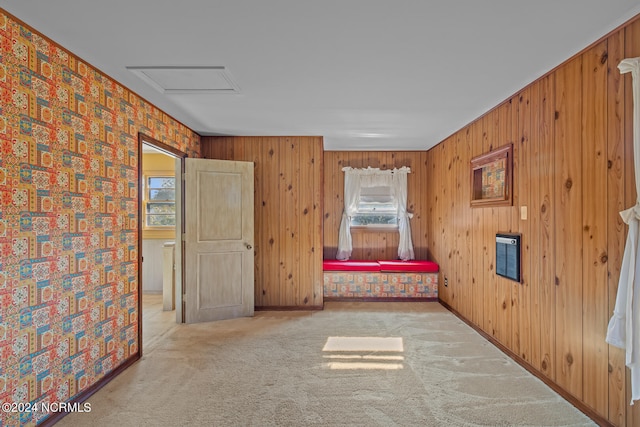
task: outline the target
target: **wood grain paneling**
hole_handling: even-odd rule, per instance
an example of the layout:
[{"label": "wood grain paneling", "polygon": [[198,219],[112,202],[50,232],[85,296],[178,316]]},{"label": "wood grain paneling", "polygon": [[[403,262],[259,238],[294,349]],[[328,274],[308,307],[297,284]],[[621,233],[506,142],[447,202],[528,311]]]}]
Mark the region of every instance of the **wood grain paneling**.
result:
[{"label": "wood grain paneling", "polygon": [[[532,182],[536,180],[536,185],[531,185],[529,189],[529,199],[527,211],[527,220],[529,227],[527,234],[528,265],[530,294],[531,299],[529,324],[532,326],[541,324],[540,302],[542,285],[541,271],[532,261],[542,259],[539,235],[541,217],[540,206],[540,182],[539,175],[535,177],[530,173],[540,167],[539,161],[540,155],[540,136],[538,126],[543,108],[532,108],[531,115],[531,137],[529,143],[529,174]],[[540,371],[542,353],[540,349],[542,337],[542,330],[531,326],[530,335],[531,350],[530,355],[530,364]],[[544,90],[542,81],[537,81],[531,85],[530,97],[532,105],[540,105],[540,92]]]},{"label": "wood grain paneling", "polygon": [[323,304],[322,291],[322,208],[323,150],[321,137],[203,137],[201,143],[203,157],[227,160],[252,161],[255,165],[255,301],[256,307],[299,308],[321,308]]},{"label": "wood grain paneling", "polygon": [[[324,248],[323,252],[326,259],[335,259],[337,249],[339,228],[344,206],[344,173],[341,168],[349,166],[354,168],[377,167],[384,169],[406,166],[412,169],[407,178],[408,196],[407,204],[409,212],[414,213],[410,222],[415,255],[416,259],[428,259],[427,222],[428,216],[426,190],[428,184],[427,175],[426,152],[355,152],[325,151],[324,156]],[[352,232],[353,251],[350,259],[362,259],[369,260],[398,258],[399,234],[395,231],[389,232]]]},{"label": "wood grain paneling", "polygon": [[[481,327],[484,325],[484,289],[485,285],[484,280],[483,268],[485,260],[483,245],[484,240],[483,213],[484,209],[480,209],[476,208],[472,209],[468,208],[471,212],[472,217],[471,230],[471,246],[472,250],[471,255],[471,259],[472,263],[471,268],[472,285],[473,289],[472,294],[472,319],[473,323]],[[471,156],[472,158],[486,152],[482,145],[482,125],[479,120],[471,124]],[[441,296],[441,300],[449,301]],[[470,192],[468,196],[470,199]]]},{"label": "wood grain paneling", "polygon": [[462,240],[460,252],[460,260],[458,274],[452,277],[458,276],[458,281],[464,289],[458,304],[461,306],[461,312],[469,319],[474,319],[474,301],[473,258],[472,221],[473,219],[471,209],[468,209],[467,198],[471,191],[470,179],[467,179],[469,173],[467,169],[472,157],[472,143],[471,128],[468,127],[462,131],[461,141],[465,144],[458,151],[460,157],[456,174],[460,179],[460,183],[457,202],[456,205],[455,226],[462,236]]},{"label": "wood grain paneling", "polygon": [[[624,30],[608,38],[607,103],[607,165],[608,169],[607,182],[607,196],[610,201],[607,205],[607,228],[608,280],[607,287],[608,309],[607,314],[612,313],[614,308],[625,242],[625,225],[618,213],[626,208],[624,197],[624,178],[625,174],[624,153],[624,103],[625,89],[624,80],[620,73],[616,72],[616,66],[624,57]],[[609,345],[608,350],[608,398],[609,402],[608,419],[616,425],[623,425],[625,417],[625,409],[628,404],[625,392],[625,379],[624,350]]]},{"label": "wood grain paneling", "polygon": [[[284,296],[280,294],[281,283],[282,285],[280,261],[284,254],[284,244],[280,239],[280,198],[279,194],[281,153],[279,151],[280,139],[263,138],[256,141],[261,146],[261,163],[263,167],[261,177],[263,193],[259,199],[261,203],[255,207],[259,210],[255,213],[263,216],[263,230],[256,231],[259,235],[257,239],[264,243],[265,254],[263,276],[256,279],[256,284],[260,284],[263,298],[263,307],[285,305]],[[233,139],[230,145],[234,145]]]},{"label": "wood grain paneling", "polygon": [[607,300],[607,266],[608,262],[607,245],[607,205],[601,202],[607,199],[607,106],[606,98],[607,82],[607,44],[605,40],[591,49],[583,55],[582,144],[582,179],[584,192],[582,198],[583,228],[583,347],[589,351],[583,351],[583,372],[584,382],[591,384],[583,390],[585,402],[600,413],[606,413],[608,405],[607,397],[608,379],[607,367],[608,349],[605,339],[609,313],[609,305],[601,303]]},{"label": "wood grain paneling", "polygon": [[[517,131],[514,143],[514,156],[515,166],[518,170],[516,181],[518,185],[517,196],[514,200],[515,229],[521,234],[521,254],[523,261],[521,265],[521,283],[513,283],[513,294],[517,296],[517,310],[518,314],[517,325],[517,339],[513,347],[514,351],[525,360],[530,362],[532,358],[531,349],[532,338],[531,323],[532,299],[532,288],[538,286],[534,280],[535,275],[531,265],[531,253],[535,246],[535,239],[531,230],[531,225],[536,219],[536,214],[531,208],[534,201],[534,192],[537,188],[522,177],[530,175],[531,166],[535,141],[532,136],[532,95],[536,90],[535,85],[531,88],[525,88],[519,95],[517,99]],[[525,207],[527,211],[527,219],[522,219],[519,206]]]},{"label": "wood grain paneling", "polygon": [[[532,350],[536,351],[533,361],[539,360],[540,373],[555,381],[555,332],[556,328],[555,301],[556,296],[555,281],[555,247],[554,243],[555,231],[555,191],[553,186],[555,170],[554,148],[555,138],[554,128],[555,114],[555,98],[554,94],[555,82],[553,75],[549,75],[539,81],[537,95],[534,100],[536,113],[534,120],[536,131],[536,147],[535,156],[532,160],[532,168],[535,172],[532,176],[532,189],[536,194],[536,202],[533,206],[532,215],[540,218],[533,231],[537,236],[537,242],[530,262],[532,269],[537,272],[536,281],[533,285],[538,305],[532,307],[532,332]],[[535,361],[533,366],[539,367]]]},{"label": "wood grain paneling", "polygon": [[[496,306],[495,338],[506,345],[510,345],[512,341],[511,320],[512,315],[511,310],[511,296],[513,283],[509,280],[496,276],[496,296],[495,300]],[[502,105],[497,111],[497,121],[498,131],[496,139],[497,146],[503,146],[512,141],[511,136],[511,115],[513,112],[510,102]],[[503,207],[496,208],[498,219],[497,232],[511,232],[511,228],[513,213],[513,207]]]},{"label": "wood grain paneling", "polygon": [[[307,224],[312,224],[311,241],[311,248],[307,255],[312,261],[312,265],[308,266],[311,270],[309,276],[313,284],[312,302],[313,306],[323,306],[323,276],[316,273],[322,271],[323,237],[323,197],[324,175],[323,163],[324,159],[322,142],[313,144],[303,144],[301,158],[302,163],[308,162],[307,166],[309,170],[307,177],[303,177],[302,182],[309,182],[313,178],[313,183],[310,189],[311,194],[308,200],[309,210],[307,214],[303,209]],[[307,225],[300,225],[303,229]],[[306,300],[303,298],[303,301],[306,305]]]},{"label": "wood grain paneling", "polygon": [[[624,361],[624,351],[605,344],[606,328],[614,306],[627,228],[621,221],[618,212],[635,204],[632,138],[632,99],[630,75],[621,76],[617,68],[621,59],[640,56],[640,21],[636,18],[567,61],[427,152],[428,211],[430,216],[426,222],[430,256],[440,264],[441,274],[455,284],[452,289],[441,288],[440,299],[515,355],[519,361],[550,381],[600,422],[623,426],[639,425],[640,405],[629,406],[630,380]],[[470,190],[464,180],[469,178],[469,158],[496,148],[497,141],[514,143],[514,206],[503,208],[494,207],[474,208],[469,207]],[[504,230],[520,233],[522,237],[522,283],[509,282],[495,275],[495,232]],[[528,217],[520,217],[525,206]]]},{"label": "wood grain paneling", "polygon": [[582,129],[582,57],[577,57],[556,71],[556,111],[555,132],[556,142],[554,155],[555,161],[555,204],[556,234],[555,238],[556,254],[556,283],[557,287],[556,312],[556,326],[557,342],[555,359],[557,368],[556,381],[565,389],[577,398],[582,399],[582,302],[583,298],[582,251],[582,187],[582,150],[581,145]]},{"label": "wood grain paneling", "polygon": [[[496,285],[497,281],[495,273],[495,234],[499,225],[497,221],[497,214],[498,208],[485,208],[479,209],[483,215],[483,223],[490,226],[482,227],[483,233],[482,247],[483,249],[482,278],[484,286],[484,330],[490,335],[496,337],[496,327],[497,317],[496,313],[497,295]],[[502,145],[496,138],[495,129],[495,119],[497,110],[493,110],[481,118],[482,128],[482,152],[489,152]],[[443,192],[443,200],[448,200],[446,192]],[[448,235],[444,230],[443,228],[443,235]],[[448,217],[443,214],[443,217]]]},{"label": "wood grain paneling", "polygon": [[[298,285],[300,281],[299,272],[300,250],[299,233],[299,218],[301,214],[298,201],[300,195],[301,188],[298,188],[299,182],[299,145],[293,142],[288,138],[284,138],[279,146],[280,170],[280,184],[279,188],[280,212],[279,235],[284,249],[279,263],[281,268],[280,277],[280,299],[283,306],[295,306],[298,298]],[[288,220],[282,220],[289,212],[296,214]]]}]

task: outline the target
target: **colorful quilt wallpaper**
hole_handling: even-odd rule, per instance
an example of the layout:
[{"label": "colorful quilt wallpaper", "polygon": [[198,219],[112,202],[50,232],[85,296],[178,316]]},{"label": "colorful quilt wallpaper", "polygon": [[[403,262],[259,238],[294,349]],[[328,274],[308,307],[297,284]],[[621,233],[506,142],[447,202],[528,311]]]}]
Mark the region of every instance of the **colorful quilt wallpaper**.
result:
[{"label": "colorful quilt wallpaper", "polygon": [[482,199],[503,197],[505,193],[505,182],[506,160],[504,158],[495,161],[487,165],[482,168]]},{"label": "colorful quilt wallpaper", "polygon": [[[191,157],[199,157],[199,136],[147,102],[49,40],[7,15],[0,9],[0,399],[4,403],[42,403],[69,402],[138,352],[138,187],[138,132],[143,133],[187,153]],[[37,424],[51,414],[44,412],[3,412],[1,426]]]}]

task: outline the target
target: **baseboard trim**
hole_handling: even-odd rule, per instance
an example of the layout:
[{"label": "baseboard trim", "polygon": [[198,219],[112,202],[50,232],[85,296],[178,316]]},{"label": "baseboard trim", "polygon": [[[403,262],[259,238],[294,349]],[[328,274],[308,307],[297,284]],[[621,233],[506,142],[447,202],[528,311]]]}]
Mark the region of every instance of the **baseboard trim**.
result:
[{"label": "baseboard trim", "polygon": [[[127,359],[120,365],[86,390],[82,392],[72,399],[69,403],[74,404],[74,403],[81,404],[85,402],[94,394],[115,378],[121,373],[142,358],[139,351]],[[55,424],[68,414],[68,412],[57,412],[44,419],[40,426],[48,427]]]},{"label": "baseboard trim", "polygon": [[437,302],[439,298],[429,297],[418,297],[412,298],[406,297],[329,297],[325,296],[324,299],[325,302],[390,302]]},{"label": "baseboard trim", "polygon": [[547,377],[541,373],[518,355],[466,318],[460,313],[445,302],[440,299],[440,303],[457,317],[473,329],[492,344],[520,365],[530,373],[539,379],[571,404],[590,418],[601,427],[616,427],[611,422],[603,417],[581,401],[576,398],[564,389]]},{"label": "baseboard trim", "polygon": [[323,310],[323,306],[255,306],[254,309],[256,311],[298,311],[302,310],[307,311]]}]

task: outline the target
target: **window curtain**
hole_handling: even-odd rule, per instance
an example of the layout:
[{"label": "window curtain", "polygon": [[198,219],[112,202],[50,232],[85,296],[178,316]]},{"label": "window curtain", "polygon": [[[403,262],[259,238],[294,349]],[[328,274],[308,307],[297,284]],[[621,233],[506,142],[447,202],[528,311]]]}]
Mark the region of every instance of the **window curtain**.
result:
[{"label": "window curtain", "polygon": [[336,259],[341,260],[348,260],[352,252],[352,240],[350,230],[351,222],[351,218],[357,211],[360,194],[360,176],[355,169],[346,166],[343,170],[345,174],[344,189],[344,207],[339,232],[338,247]]},{"label": "window curtain", "polygon": [[361,187],[387,186],[391,188],[398,205],[399,231],[400,235],[398,253],[399,258],[403,260],[414,259],[414,255],[409,220],[413,216],[406,211],[407,197],[407,174],[410,173],[410,168],[406,167],[390,170],[381,170],[377,168],[371,168],[355,169],[347,166],[342,169],[345,174],[344,199],[344,208],[340,225],[336,260],[348,260],[351,256],[353,247],[350,229],[352,216],[357,213]]},{"label": "window curtain", "polygon": [[[621,269],[614,312],[609,323],[606,338],[607,343],[626,350],[625,365],[630,368],[631,376],[631,404],[640,399],[640,262],[638,250],[638,243],[640,239],[640,192],[635,206],[619,213],[629,227]],[[618,67],[621,73],[632,73],[633,106],[633,143],[636,189],[640,191],[640,58],[623,59]]]},{"label": "window curtain", "polygon": [[398,249],[398,258],[404,261],[411,260],[415,258],[411,235],[411,229],[409,220],[413,215],[407,212],[407,174],[410,173],[410,169],[406,167],[398,169],[394,169],[393,174],[393,188],[398,205],[399,246]]}]

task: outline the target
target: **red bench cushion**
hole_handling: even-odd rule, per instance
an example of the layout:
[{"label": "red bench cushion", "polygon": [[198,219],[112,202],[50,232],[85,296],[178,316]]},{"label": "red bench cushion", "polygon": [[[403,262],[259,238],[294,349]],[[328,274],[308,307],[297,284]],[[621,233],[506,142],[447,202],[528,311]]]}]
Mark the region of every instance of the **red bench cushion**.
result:
[{"label": "red bench cushion", "polygon": [[349,260],[345,261],[335,260],[323,260],[323,270],[326,271],[376,271],[376,272],[380,271],[380,264],[376,261],[367,261]]},{"label": "red bench cushion", "polygon": [[404,261],[398,260],[391,261],[387,260],[378,262],[380,265],[381,271],[386,272],[421,272],[430,273],[439,271],[439,267],[437,263],[429,261],[417,260]]},{"label": "red bench cushion", "polygon": [[335,260],[323,260],[323,271],[361,271],[404,272],[413,272],[434,273],[439,271],[439,267],[437,263],[429,261],[417,260],[406,261],[396,260],[382,260],[378,261],[360,260],[349,260],[345,261]]}]

